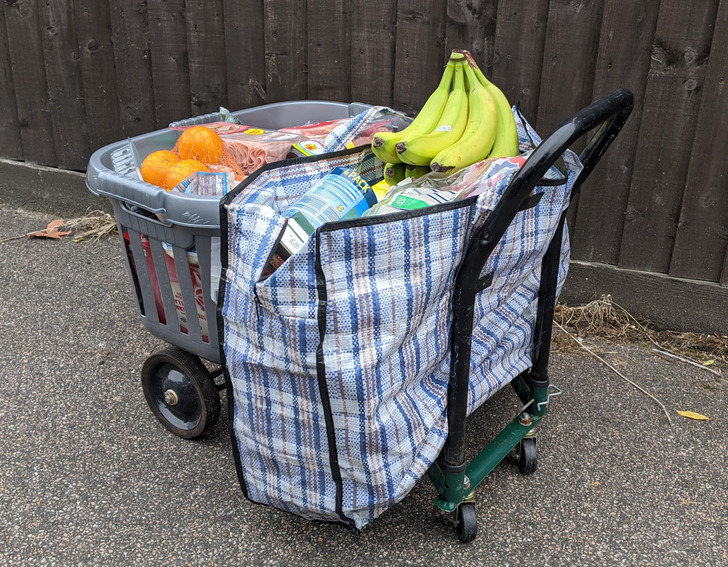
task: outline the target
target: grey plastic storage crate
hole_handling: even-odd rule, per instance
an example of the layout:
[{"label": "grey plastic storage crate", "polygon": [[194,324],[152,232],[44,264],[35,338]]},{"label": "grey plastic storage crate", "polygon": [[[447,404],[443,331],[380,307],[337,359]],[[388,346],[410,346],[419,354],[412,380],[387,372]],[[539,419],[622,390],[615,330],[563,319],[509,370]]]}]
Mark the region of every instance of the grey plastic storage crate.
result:
[{"label": "grey plastic storage crate", "polygon": [[[124,140],[101,148],[91,156],[87,170],[86,186],[95,195],[108,197],[111,201],[121,237],[143,324],[149,332],[183,350],[216,363],[220,362],[215,310],[215,303],[219,273],[219,198],[167,192],[151,184],[114,172],[112,153],[124,148],[128,141]],[[246,125],[268,129],[273,129],[354,116],[370,106],[358,103],[351,104],[323,101],[291,101],[260,106],[231,113]],[[140,161],[153,151],[172,148],[181,132],[169,127],[130,139]],[[173,123],[177,127],[213,122],[223,119],[218,112]]]}]

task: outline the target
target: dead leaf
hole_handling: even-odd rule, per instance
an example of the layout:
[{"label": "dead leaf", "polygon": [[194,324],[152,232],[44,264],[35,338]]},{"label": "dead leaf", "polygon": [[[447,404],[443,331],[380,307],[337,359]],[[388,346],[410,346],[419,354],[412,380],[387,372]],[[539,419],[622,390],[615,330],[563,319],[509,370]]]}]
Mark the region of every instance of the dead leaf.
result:
[{"label": "dead leaf", "polygon": [[57,219],[50,222],[44,230],[37,231],[26,234],[26,238],[42,238],[59,239],[67,235],[71,234],[71,231],[61,231],[60,228],[66,225],[64,219]]},{"label": "dead leaf", "polygon": [[711,359],[710,360],[704,361],[703,364],[705,366],[711,366],[715,364],[715,360]]},{"label": "dead leaf", "polygon": [[710,420],[710,418],[698,413],[690,411],[677,411],[678,414],[684,417],[689,418],[695,420]]}]

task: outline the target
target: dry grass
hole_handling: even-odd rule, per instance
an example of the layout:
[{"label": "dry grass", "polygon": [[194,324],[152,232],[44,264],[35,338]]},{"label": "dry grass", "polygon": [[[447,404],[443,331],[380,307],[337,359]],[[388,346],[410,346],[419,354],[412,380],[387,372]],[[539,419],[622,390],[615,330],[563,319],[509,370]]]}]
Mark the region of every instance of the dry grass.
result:
[{"label": "dry grass", "polygon": [[115,219],[111,214],[99,210],[87,212],[84,216],[65,221],[64,228],[73,232],[73,241],[78,242],[88,240],[97,241],[106,236],[117,234],[117,225]]},{"label": "dry grass", "polygon": [[[672,331],[660,331],[655,329],[647,322],[638,320],[626,310],[612,301],[611,296],[606,295],[583,306],[572,307],[562,304],[556,306],[554,321],[571,333],[580,337],[601,337],[616,341],[628,342],[647,343],[668,351],[692,357],[702,361],[713,360],[728,363],[728,337],[724,336]],[[559,351],[579,349],[568,337],[558,337],[554,339]]]}]

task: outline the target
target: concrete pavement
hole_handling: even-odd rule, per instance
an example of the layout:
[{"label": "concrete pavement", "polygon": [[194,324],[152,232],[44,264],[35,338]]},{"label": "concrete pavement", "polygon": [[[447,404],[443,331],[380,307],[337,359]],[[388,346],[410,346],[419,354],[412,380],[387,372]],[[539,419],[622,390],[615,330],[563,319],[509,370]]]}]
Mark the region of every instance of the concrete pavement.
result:
[{"label": "concrete pavement", "polygon": [[[17,239],[0,245],[0,369],[0,565],[379,565],[508,566],[641,565],[718,567],[728,565],[728,490],[725,380],[691,366],[654,357],[647,347],[595,342],[603,357],[664,402],[673,417],[672,429],[658,406],[595,359],[581,352],[552,354],[551,381],[563,390],[539,428],[539,470],[524,478],[510,463],[502,463],[478,489],[479,537],[470,545],[459,544],[448,519],[433,508],[434,489],[425,478],[406,499],[356,535],[336,526],[312,522],[246,501],[238,485],[231,452],[226,405],[211,436],[188,442],[169,434],[155,419],[143,399],[138,374],[146,356],[165,346],[141,327],[118,239],[76,243],[67,238],[60,241]],[[468,422],[469,446],[476,450],[518,411],[517,399],[506,388],[484,404]],[[0,240],[44,227],[52,217],[0,205]],[[692,421],[676,415],[675,410],[693,410],[711,417],[711,421]]]}]

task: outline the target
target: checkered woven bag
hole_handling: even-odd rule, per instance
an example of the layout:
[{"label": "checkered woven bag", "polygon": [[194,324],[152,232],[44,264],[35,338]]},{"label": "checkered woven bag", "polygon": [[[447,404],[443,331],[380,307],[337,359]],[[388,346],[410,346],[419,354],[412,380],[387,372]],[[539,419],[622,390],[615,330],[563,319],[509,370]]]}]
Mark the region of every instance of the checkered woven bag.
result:
[{"label": "checkered woven bag", "polygon": [[[479,182],[479,196],[418,210],[326,224],[315,232],[306,244],[265,280],[261,275],[285,223],[282,212],[335,166],[354,167],[373,185],[382,178],[382,164],[367,148],[354,150],[285,162],[261,169],[223,203],[223,239],[227,238],[220,310],[221,342],[229,386],[234,453],[243,490],[251,501],[272,505],[310,519],[333,521],[360,528],[406,496],[438,456],[447,436],[446,402],[450,361],[451,297],[455,274],[472,239],[524,160],[500,159]],[[536,189],[535,205],[520,211],[482,271],[493,274],[492,284],[477,296],[471,358],[469,414],[530,365],[541,259],[555,231],[581,166],[575,154],[566,152],[563,169],[548,172],[555,181]],[[516,111],[522,152],[529,152],[541,140]],[[559,287],[568,267],[568,239],[564,237]]]}]

